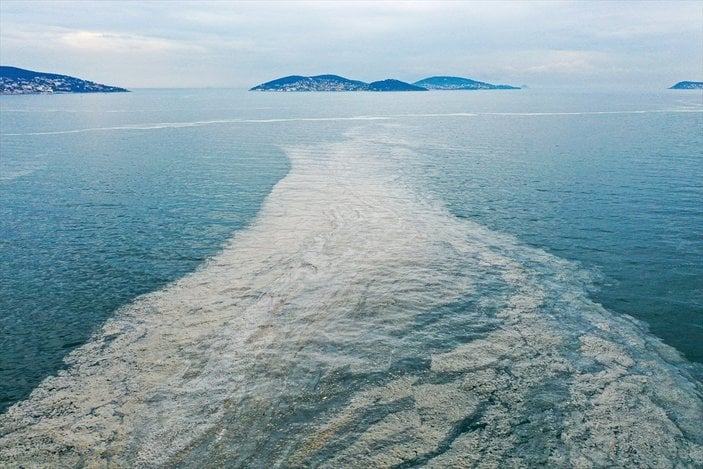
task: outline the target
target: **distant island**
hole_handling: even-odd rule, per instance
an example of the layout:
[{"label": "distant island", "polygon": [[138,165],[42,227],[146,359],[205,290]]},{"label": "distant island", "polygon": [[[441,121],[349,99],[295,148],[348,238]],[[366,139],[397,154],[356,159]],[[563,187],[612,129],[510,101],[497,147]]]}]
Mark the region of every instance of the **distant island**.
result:
[{"label": "distant island", "polygon": [[9,66],[0,66],[0,94],[6,95],[11,94],[38,94],[61,93],[101,93],[128,92],[127,89],[95,83],[70,76],[32,71]]},{"label": "distant island", "polygon": [[431,90],[514,90],[521,88],[509,85],[496,85],[461,77],[441,76],[435,76],[418,81],[414,83],[415,86],[419,86]]},{"label": "distant island", "polygon": [[321,75],[308,77],[304,76],[293,75],[273,80],[256,86],[250,89],[250,91],[272,91],[295,92],[336,91],[428,91],[424,88],[420,87],[402,81],[389,79],[368,83],[357,80],[353,80],[336,75]]},{"label": "distant island", "polygon": [[393,79],[380,80],[369,83],[357,80],[353,80],[336,75],[301,76],[295,75],[280,78],[252,87],[250,91],[312,92],[339,91],[377,91],[381,92],[398,91],[456,90],[488,90],[517,89],[521,88],[507,85],[495,85],[459,77],[432,77],[421,80],[413,84]]},{"label": "distant island", "polygon": [[703,89],[703,82],[683,81],[676,84],[669,88],[670,89]]}]

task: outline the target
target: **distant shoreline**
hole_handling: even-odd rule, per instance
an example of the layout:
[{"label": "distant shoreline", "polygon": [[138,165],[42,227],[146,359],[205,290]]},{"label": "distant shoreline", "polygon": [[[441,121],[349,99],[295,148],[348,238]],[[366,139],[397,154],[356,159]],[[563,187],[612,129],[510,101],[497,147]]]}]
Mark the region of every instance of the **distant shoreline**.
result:
[{"label": "distant shoreline", "polygon": [[114,93],[129,92],[129,90],[119,87],[106,85],[69,76],[28,70],[9,66],[0,66],[0,95],[25,95],[48,94],[95,93]]}]

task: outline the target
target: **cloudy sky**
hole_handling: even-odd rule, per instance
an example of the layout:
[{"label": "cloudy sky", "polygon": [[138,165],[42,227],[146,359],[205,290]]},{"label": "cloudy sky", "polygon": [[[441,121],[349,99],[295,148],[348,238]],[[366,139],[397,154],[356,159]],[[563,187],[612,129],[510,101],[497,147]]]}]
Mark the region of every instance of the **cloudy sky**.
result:
[{"label": "cloudy sky", "polygon": [[59,73],[125,87],[247,87],[285,75],[333,73],[367,81],[391,77],[411,82],[430,75],[457,75],[494,83],[525,84],[537,88],[573,86],[633,86],[660,89],[681,80],[703,80],[703,1],[681,2],[588,1],[506,2],[375,1],[371,2],[337,1],[300,2],[156,1],[24,1],[2,0],[0,4],[0,64]]}]

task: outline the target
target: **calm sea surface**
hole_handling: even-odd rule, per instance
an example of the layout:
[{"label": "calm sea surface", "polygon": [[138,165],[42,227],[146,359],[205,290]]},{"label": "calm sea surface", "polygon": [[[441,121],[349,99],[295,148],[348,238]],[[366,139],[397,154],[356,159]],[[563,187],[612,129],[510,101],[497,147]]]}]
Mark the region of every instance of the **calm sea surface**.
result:
[{"label": "calm sea surface", "polygon": [[[126,464],[211,464],[350,465],[362,454],[371,465],[472,464],[472,457],[505,463],[564,464],[678,460],[694,466],[703,460],[701,381],[703,357],[703,95],[698,91],[667,91],[651,94],[591,94],[536,91],[393,93],[257,93],[222,90],[140,90],[127,94],[0,97],[0,367],[0,447],[0,463],[24,457],[67,463],[111,460]],[[51,432],[77,425],[91,436],[80,444]],[[24,456],[17,443],[49,432],[51,444],[38,443]],[[17,424],[29,415],[55,418],[49,429]],[[498,421],[513,429],[502,435]],[[646,440],[670,431],[676,436]],[[592,449],[610,444],[611,452]]]}]

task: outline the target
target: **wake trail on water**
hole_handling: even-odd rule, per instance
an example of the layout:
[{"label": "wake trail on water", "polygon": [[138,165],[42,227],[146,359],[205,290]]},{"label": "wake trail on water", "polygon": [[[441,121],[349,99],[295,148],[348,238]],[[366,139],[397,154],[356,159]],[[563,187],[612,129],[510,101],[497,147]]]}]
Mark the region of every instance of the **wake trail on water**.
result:
[{"label": "wake trail on water", "polygon": [[451,214],[441,204],[425,198],[399,175],[398,168],[416,158],[409,146],[393,139],[391,126],[349,132],[344,142],[286,148],[293,168],[274,188],[253,225],[237,234],[224,250],[194,273],[123,308],[91,341],[68,356],[69,368],[42,382],[29,397],[0,416],[0,464],[55,467],[104,465],[130,466],[353,467],[446,467],[538,465],[671,467],[703,465],[703,385],[692,374],[692,365],[630,317],[613,315],[587,297],[587,276],[570,263]]},{"label": "wake trail on water", "polygon": [[173,129],[218,125],[252,123],[256,124],[265,123],[317,122],[363,121],[372,121],[389,119],[389,117],[381,116],[355,116],[351,117],[317,117],[253,119],[223,119],[185,122],[162,122],[116,126],[82,128],[66,130],[17,133],[7,133],[1,134],[7,136],[29,136],[58,135],[97,132],[122,131],[137,131],[150,130]]},{"label": "wake trail on water", "polygon": [[238,118],[234,119],[222,119],[182,122],[162,122],[86,128],[32,132],[19,132],[2,133],[3,136],[44,136],[116,131],[135,131],[173,129],[219,125],[252,123],[253,124],[280,123],[311,122],[379,121],[384,121],[408,118],[440,118],[453,117],[457,118],[487,116],[560,117],[566,116],[601,115],[615,115],[671,113],[703,113],[703,109],[695,108],[679,108],[675,109],[647,110],[613,111],[554,112],[493,112],[483,113],[479,112],[427,113],[415,113],[380,115],[313,117],[251,119]]}]

